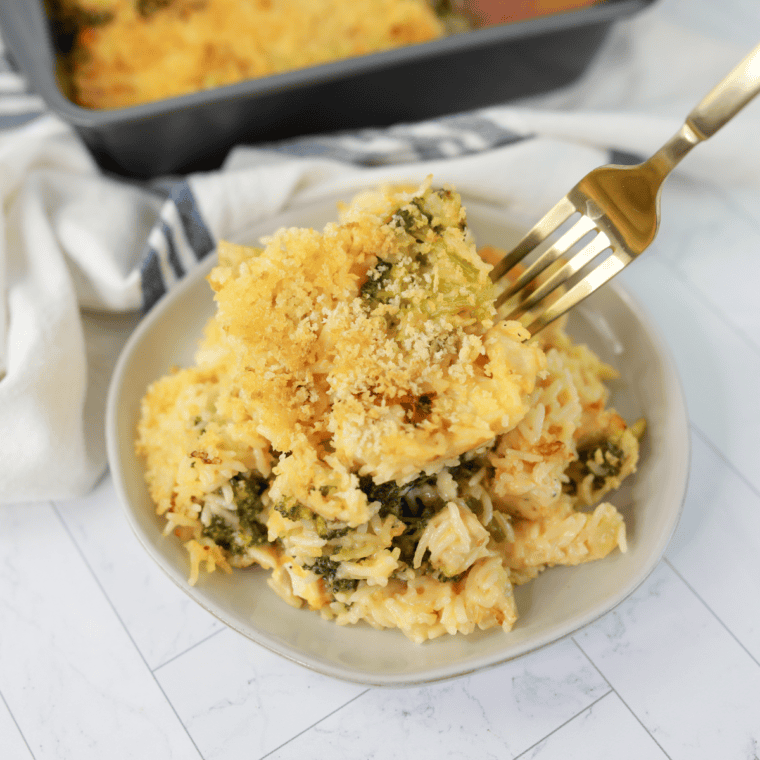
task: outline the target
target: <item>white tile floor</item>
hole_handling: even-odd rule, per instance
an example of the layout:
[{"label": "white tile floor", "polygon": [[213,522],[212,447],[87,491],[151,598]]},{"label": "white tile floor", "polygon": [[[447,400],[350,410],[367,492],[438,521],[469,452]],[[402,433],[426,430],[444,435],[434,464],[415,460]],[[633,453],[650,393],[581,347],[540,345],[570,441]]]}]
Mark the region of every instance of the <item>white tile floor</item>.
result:
[{"label": "white tile floor", "polygon": [[[617,609],[573,637],[507,665],[449,683],[405,690],[366,689],[319,676],[278,658],[223,627],[193,605],[142,556],[142,550],[126,528],[108,479],[88,498],[78,503],[25,505],[0,511],[2,630],[0,652],[0,734],[5,758],[102,757],[103,747],[110,747],[108,757],[255,758],[324,757],[340,748],[340,757],[423,758],[493,757],[559,759],[599,757],[694,759],[756,758],[760,727],[760,632],[758,550],[760,494],[700,433],[693,433],[693,477],[680,526],[663,561],[640,589]],[[727,586],[714,558],[725,557],[733,582]]]},{"label": "white tile floor", "polygon": [[[186,598],[150,561],[128,528],[107,476],[88,497],[70,502],[0,507],[0,759],[5,760],[103,760],[347,758],[442,760],[446,758],[554,760],[760,760],[760,394],[756,393],[760,370],[760,201],[738,178],[727,184],[673,177],[663,199],[664,220],[656,246],[620,277],[660,325],[683,380],[692,432],[692,472],[683,517],[663,560],[645,583],[617,609],[574,636],[504,666],[452,682],[404,690],[369,689],[316,675],[273,655],[232,632]],[[727,0],[713,30],[721,40],[752,40],[760,35],[734,19],[760,16],[755,0]],[[706,32],[716,5],[705,0],[661,0],[661,15],[671,24],[682,18],[695,36]],[[629,93],[645,102],[646,92]]]},{"label": "white tile floor", "polygon": [[614,757],[623,760],[664,760],[667,756],[618,695],[611,691],[584,711],[557,729],[540,742],[520,756],[520,760],[572,760],[586,758],[603,758]]}]

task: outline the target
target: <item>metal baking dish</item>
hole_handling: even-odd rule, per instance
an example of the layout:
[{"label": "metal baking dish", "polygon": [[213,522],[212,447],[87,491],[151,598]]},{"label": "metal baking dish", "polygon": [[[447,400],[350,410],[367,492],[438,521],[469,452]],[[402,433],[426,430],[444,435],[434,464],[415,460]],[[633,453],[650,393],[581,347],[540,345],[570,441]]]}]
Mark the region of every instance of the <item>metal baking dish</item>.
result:
[{"label": "metal baking dish", "polygon": [[549,90],[570,83],[585,69],[614,21],[644,9],[655,0],[607,0],[599,5],[510,24],[489,26],[424,43],[248,81],[142,105],[106,110],[89,110],[77,105],[63,95],[56,78],[56,53],[43,0],[17,0],[12,3],[0,2],[0,26],[7,49],[36,92],[45,100],[50,109],[75,128],[100,165],[108,171],[140,178],[218,167],[232,146],[319,132],[414,121],[483,106]]}]

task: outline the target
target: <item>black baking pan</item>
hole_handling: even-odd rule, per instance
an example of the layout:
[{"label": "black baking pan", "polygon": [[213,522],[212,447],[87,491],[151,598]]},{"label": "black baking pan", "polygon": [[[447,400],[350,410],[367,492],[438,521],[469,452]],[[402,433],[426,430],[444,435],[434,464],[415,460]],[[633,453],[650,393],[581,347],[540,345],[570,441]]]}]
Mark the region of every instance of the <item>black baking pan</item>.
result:
[{"label": "black baking pan", "polygon": [[570,83],[585,70],[613,22],[649,7],[655,0],[606,0],[600,4],[523,21],[486,26],[424,43],[339,61],[141,105],[118,109],[92,110],[78,106],[63,94],[56,77],[58,53],[43,0],[0,1],[0,27],[8,51],[31,85],[54,113],[73,126],[104,170],[138,178],[216,168],[234,145],[281,139],[298,135],[414,121],[483,106],[551,90]]}]

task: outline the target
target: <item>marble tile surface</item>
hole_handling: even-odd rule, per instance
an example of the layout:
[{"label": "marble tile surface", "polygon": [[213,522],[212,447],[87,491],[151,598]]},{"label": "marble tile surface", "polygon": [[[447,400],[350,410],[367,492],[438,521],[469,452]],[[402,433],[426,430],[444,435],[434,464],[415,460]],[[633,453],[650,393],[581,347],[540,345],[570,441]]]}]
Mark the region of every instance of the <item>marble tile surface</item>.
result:
[{"label": "marble tile surface", "polygon": [[681,379],[691,422],[715,447],[756,489],[760,488],[760,398],[756,392],[756,378],[760,377],[760,353],[743,333],[737,330],[723,313],[716,310],[675,271],[665,256],[658,258],[656,254],[662,250],[658,246],[651,255],[622,272],[619,279],[627,285],[657,323],[674,357]]},{"label": "marble tile surface", "polygon": [[[263,757],[285,743],[366,692],[366,687],[345,683],[306,671],[302,667],[286,661],[226,629],[156,671],[156,677],[205,758],[242,757]],[[188,689],[188,673],[204,687],[200,689]]]},{"label": "marble tile surface", "polygon": [[[666,260],[674,270],[702,300],[708,317],[719,316],[747,341],[749,350],[760,353],[760,318],[756,306],[756,290],[760,277],[760,257],[746,256],[746,251],[760,249],[760,222],[758,216],[755,192],[728,184],[717,183],[707,184],[691,177],[675,176],[664,185],[662,197],[663,217],[655,248],[645,254]],[[721,221],[732,218],[732,224],[727,228]],[[751,107],[760,114],[760,101]]]},{"label": "marble tile surface", "polygon": [[755,539],[760,533],[760,494],[744,477],[722,458],[699,432],[692,435],[692,467],[689,487],[682,517],[666,554],[670,565],[753,658],[756,663],[760,663],[760,608],[749,600],[760,598],[760,560]]},{"label": "marble tile surface", "polygon": [[52,504],[28,505],[0,509],[1,554],[0,575],[0,599],[2,603],[2,643],[0,647],[0,682],[5,702],[35,759],[71,757],[102,757],[107,747],[112,747],[116,736],[129,739],[114,748],[114,757],[141,757],[194,758],[200,755],[91,570],[76,547]]},{"label": "marble tile surface", "polygon": [[705,604],[687,585],[666,561],[662,563],[644,585],[618,608],[576,636],[577,642],[671,760],[706,760],[717,757],[752,758],[751,751],[757,751],[757,739],[760,728],[760,667]]},{"label": "marble tile surface", "polygon": [[[517,757],[558,726],[572,719],[610,691],[610,687],[570,639],[496,669],[446,684],[403,690],[370,690],[278,749],[270,757],[282,760],[307,756],[328,757],[331,747],[341,746],[347,757],[363,757],[368,752],[372,758],[461,758],[476,746],[479,758]],[[389,726],[393,726],[394,740],[388,741]]]},{"label": "marble tile surface", "polygon": [[608,692],[582,712],[550,734],[540,742],[519,756],[518,760],[583,760],[613,757],[623,760],[666,760],[668,756],[641,724],[629,707],[613,692]]},{"label": "marble tile surface", "polygon": [[[323,760],[455,760],[760,760],[760,331],[760,200],[741,177],[756,166],[726,166],[726,181],[712,180],[706,162],[672,177],[662,194],[663,221],[655,246],[619,277],[658,325],[679,369],[687,402],[691,434],[691,476],[679,526],[655,572],[623,604],[573,636],[494,669],[436,685],[404,689],[372,689],[327,678],[279,658],[228,629],[185,596],[151,561],[130,531],[108,475],[81,500],[0,506],[0,760]],[[646,13],[619,28],[649,37],[631,36],[631,45],[650,45],[654,68],[632,79],[630,91],[585,93],[596,110],[638,108],[647,113],[683,106],[679,99],[663,105],[647,90],[670,64],[666,41],[675,29],[690,39],[712,39],[707,49],[723,56],[734,44],[751,45],[760,35],[760,7],[756,0],[660,0]],[[711,62],[700,59],[697,69],[704,74]]]},{"label": "marble tile surface", "polygon": [[31,760],[33,756],[19,728],[4,699],[0,698],[0,744],[7,756],[19,760]]},{"label": "marble tile surface", "polygon": [[[145,552],[126,521],[110,481],[107,477],[86,498],[59,504],[58,511],[79,550],[90,566],[149,666],[155,668],[180,654],[208,636],[222,629],[223,625],[179,590],[156,565],[145,562]],[[122,537],[118,543],[108,540],[115,535]]]}]

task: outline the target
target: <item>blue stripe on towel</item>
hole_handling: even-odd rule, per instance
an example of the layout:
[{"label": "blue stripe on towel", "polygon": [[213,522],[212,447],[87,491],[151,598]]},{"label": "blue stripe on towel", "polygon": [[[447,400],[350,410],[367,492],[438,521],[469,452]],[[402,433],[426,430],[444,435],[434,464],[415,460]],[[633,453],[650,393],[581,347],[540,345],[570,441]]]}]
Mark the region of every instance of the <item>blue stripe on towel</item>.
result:
[{"label": "blue stripe on towel", "polygon": [[172,229],[165,221],[160,222],[162,232],[166,243],[166,257],[177,279],[183,277],[186,272],[178,254],[175,243],[174,236]]},{"label": "blue stripe on towel", "polygon": [[141,285],[143,300],[143,308],[146,313],[165,293],[167,289],[162,276],[160,264],[156,252],[152,250],[143,258],[141,269]]},{"label": "blue stripe on towel", "polygon": [[482,116],[474,114],[458,114],[419,124],[404,124],[382,129],[371,128],[343,134],[307,136],[268,145],[267,149],[282,154],[300,157],[322,157],[362,166],[377,166],[454,157],[480,152],[524,140],[528,137],[505,128]]},{"label": "blue stripe on towel", "polygon": [[0,131],[18,127],[38,117],[43,114],[43,110],[34,111],[21,113],[0,113]]},{"label": "blue stripe on towel", "polygon": [[171,267],[171,271],[178,281],[186,274],[188,261],[199,261],[209,254],[215,247],[214,240],[203,220],[188,181],[180,181],[172,187],[157,224],[149,238],[155,237],[158,230],[163,245],[146,246],[141,276],[142,280],[143,310],[147,312],[167,291],[168,285],[162,273],[162,260]]},{"label": "blue stripe on towel", "polygon": [[176,184],[170,192],[170,199],[175,205],[185,233],[185,237],[196,259],[200,260],[210,253],[215,247],[215,243],[199,212],[198,206],[188,182],[184,181]]}]

